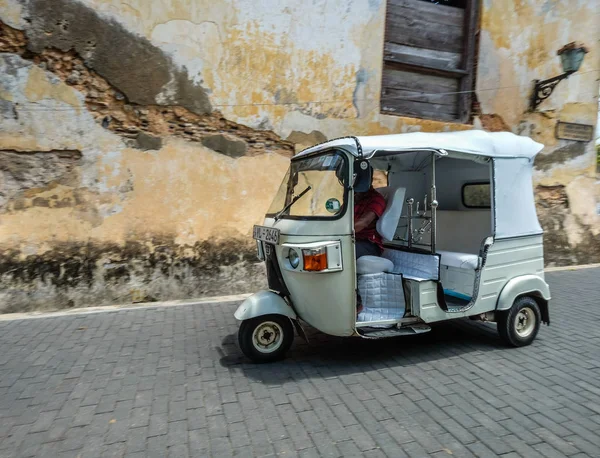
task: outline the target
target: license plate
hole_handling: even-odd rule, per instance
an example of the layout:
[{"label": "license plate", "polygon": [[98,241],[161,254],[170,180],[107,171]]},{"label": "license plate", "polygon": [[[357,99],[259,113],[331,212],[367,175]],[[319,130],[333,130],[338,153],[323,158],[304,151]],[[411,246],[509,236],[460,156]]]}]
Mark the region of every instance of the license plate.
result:
[{"label": "license plate", "polygon": [[275,244],[279,244],[279,239],[280,233],[279,229],[270,228],[261,226],[254,226],[253,233],[253,238],[259,240],[269,243]]}]

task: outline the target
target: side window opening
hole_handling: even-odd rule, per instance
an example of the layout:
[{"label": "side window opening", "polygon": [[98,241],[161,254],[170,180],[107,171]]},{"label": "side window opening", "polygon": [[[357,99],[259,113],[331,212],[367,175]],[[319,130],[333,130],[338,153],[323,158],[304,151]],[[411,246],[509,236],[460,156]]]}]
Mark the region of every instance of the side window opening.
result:
[{"label": "side window opening", "polygon": [[476,183],[467,183],[462,186],[462,203],[466,208],[489,209],[491,208],[491,190],[490,183],[480,182]]}]

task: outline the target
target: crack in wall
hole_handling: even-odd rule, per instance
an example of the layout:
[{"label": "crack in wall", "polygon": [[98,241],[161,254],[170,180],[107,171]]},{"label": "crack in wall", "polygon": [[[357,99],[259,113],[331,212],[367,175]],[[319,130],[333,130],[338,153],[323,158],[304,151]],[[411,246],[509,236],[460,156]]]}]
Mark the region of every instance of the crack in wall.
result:
[{"label": "crack in wall", "polygon": [[55,48],[44,48],[37,52],[33,52],[27,49],[28,42],[26,33],[15,29],[0,21],[0,53],[12,53],[32,62],[57,76],[68,85],[76,89],[85,96],[85,104],[99,124],[124,138],[130,146],[142,149],[153,149],[160,148],[161,143],[156,141],[150,143],[155,146],[148,147],[148,135],[152,138],[172,136],[182,138],[188,141],[206,143],[206,138],[221,135],[224,139],[218,144],[223,145],[231,144],[234,149],[231,155],[226,148],[218,152],[235,157],[240,157],[240,147],[236,142],[244,141],[248,146],[244,155],[254,156],[269,152],[291,157],[295,151],[293,143],[283,140],[275,132],[257,130],[229,121],[218,110],[207,114],[197,114],[181,106],[141,105],[130,101],[125,94],[95,71],[90,69],[83,58],[73,49],[65,51]]},{"label": "crack in wall", "polygon": [[547,171],[554,167],[558,166],[585,154],[586,152],[586,144],[582,142],[577,142],[573,143],[570,143],[564,146],[554,149],[551,153],[537,155],[535,159],[535,167],[540,170]]}]

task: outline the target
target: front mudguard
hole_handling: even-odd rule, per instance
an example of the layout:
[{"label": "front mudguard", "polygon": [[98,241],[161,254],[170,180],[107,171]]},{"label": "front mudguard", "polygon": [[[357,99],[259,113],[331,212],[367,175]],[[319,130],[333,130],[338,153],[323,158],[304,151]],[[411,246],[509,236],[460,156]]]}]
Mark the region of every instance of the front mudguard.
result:
[{"label": "front mudguard", "polygon": [[297,315],[287,302],[280,296],[271,291],[260,291],[247,298],[238,308],[234,314],[235,319],[242,321],[264,315],[273,314],[283,315],[295,321],[297,320]]}]

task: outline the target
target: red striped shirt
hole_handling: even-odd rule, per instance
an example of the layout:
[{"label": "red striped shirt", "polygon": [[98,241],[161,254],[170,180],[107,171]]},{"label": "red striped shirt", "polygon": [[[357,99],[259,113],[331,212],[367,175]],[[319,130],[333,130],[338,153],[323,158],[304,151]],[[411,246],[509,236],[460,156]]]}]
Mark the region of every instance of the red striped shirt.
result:
[{"label": "red striped shirt", "polygon": [[356,221],[365,214],[371,211],[377,216],[369,225],[368,227],[355,234],[357,240],[367,240],[376,244],[383,250],[383,245],[382,238],[376,229],[376,222],[383,214],[386,208],[386,202],[383,196],[373,188],[370,188],[365,197],[358,202],[355,202],[354,211],[354,220]]}]

